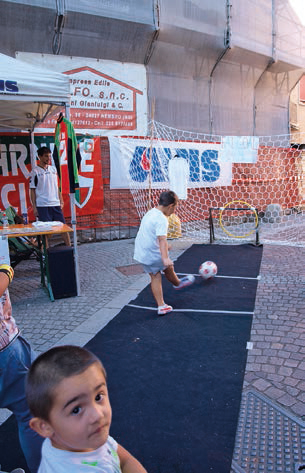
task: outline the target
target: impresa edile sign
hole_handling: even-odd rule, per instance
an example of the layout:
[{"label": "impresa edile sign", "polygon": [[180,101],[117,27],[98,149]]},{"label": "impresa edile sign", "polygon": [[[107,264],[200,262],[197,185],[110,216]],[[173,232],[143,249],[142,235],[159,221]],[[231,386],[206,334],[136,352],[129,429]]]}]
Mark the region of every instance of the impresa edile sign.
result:
[{"label": "impresa edile sign", "polygon": [[[78,133],[100,135],[111,135],[116,134],[136,136],[147,136],[147,85],[145,65],[89,58],[18,52],[17,56],[25,62],[50,69],[64,74],[69,77],[71,98],[70,109],[70,119],[73,123],[74,128]],[[39,127],[42,132],[50,132],[54,129],[57,117],[49,117]]]},{"label": "impresa edile sign", "polygon": [[89,67],[84,67],[64,72],[70,77],[71,99],[71,115],[75,128],[103,129],[132,130],[136,130],[136,114],[137,94],[143,95],[143,92],[125,83]]}]

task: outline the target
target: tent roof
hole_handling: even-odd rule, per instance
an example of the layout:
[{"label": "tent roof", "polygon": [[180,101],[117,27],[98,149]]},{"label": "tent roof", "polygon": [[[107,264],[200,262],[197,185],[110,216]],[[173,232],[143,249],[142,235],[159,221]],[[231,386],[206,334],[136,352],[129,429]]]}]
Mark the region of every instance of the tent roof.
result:
[{"label": "tent roof", "polygon": [[23,61],[15,59],[6,55],[0,54],[0,129],[27,130],[33,130],[36,124],[42,122],[48,113],[53,113],[59,108],[68,103],[70,99],[70,91],[69,78],[63,74],[46,69],[31,65]]}]

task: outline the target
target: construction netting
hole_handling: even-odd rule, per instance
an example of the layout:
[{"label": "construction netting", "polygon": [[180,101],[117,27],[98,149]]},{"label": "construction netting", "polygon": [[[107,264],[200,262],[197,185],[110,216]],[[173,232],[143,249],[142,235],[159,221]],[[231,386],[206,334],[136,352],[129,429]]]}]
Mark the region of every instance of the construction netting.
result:
[{"label": "construction netting", "polygon": [[149,95],[151,101],[155,98],[156,103],[154,119],[177,128],[216,134],[249,135],[284,134],[289,133],[289,118],[288,105],[290,92],[302,74],[305,66],[304,59],[304,28],[288,0],[272,0],[194,1],[178,0],[174,2],[161,0],[159,31],[158,38],[154,41],[151,55],[147,63]]},{"label": "construction netting", "polygon": [[93,58],[146,65],[149,104],[155,101],[155,112],[152,119],[176,128],[215,134],[248,135],[269,135],[289,133],[289,94],[305,70],[305,28],[289,0],[151,0],[24,0],[0,0],[1,11],[0,26],[1,52],[13,56],[18,52],[50,54],[72,57]]}]

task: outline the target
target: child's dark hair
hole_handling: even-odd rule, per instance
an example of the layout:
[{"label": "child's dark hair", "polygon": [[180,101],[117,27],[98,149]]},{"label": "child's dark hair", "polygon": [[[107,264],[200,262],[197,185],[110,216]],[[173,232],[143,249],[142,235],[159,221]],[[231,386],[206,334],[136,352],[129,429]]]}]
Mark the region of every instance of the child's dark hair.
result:
[{"label": "child's dark hair", "polygon": [[51,153],[51,152],[50,148],[46,147],[47,146],[43,146],[38,149],[37,153],[39,157],[44,156],[42,155],[47,154]]},{"label": "child's dark hair", "polygon": [[161,193],[159,197],[159,205],[161,205],[165,207],[172,204],[177,204],[178,202],[178,196],[172,191],[165,191]]},{"label": "child's dark hair", "polygon": [[54,402],[54,391],[58,385],[63,379],[80,374],[93,364],[98,363],[101,367],[103,373],[106,379],[106,372],[101,362],[94,354],[82,347],[69,345],[55,347],[38,356],[31,366],[27,376],[26,387],[26,396],[29,407],[33,415],[47,421],[49,420],[49,414]]}]

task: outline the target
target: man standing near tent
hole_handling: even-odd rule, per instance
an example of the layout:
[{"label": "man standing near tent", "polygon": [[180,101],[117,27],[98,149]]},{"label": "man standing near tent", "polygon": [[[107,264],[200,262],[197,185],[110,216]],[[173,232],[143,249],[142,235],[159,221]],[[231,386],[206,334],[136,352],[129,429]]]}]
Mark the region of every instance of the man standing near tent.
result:
[{"label": "man standing near tent", "polygon": [[[65,224],[65,221],[62,210],[63,204],[63,199],[58,187],[58,176],[56,168],[50,164],[51,162],[51,150],[47,147],[44,146],[38,149],[38,163],[32,170],[30,181],[30,196],[34,214],[34,216],[39,218],[40,221],[59,221]],[[69,233],[64,233],[63,236],[64,241],[67,246],[71,246]]]}]

